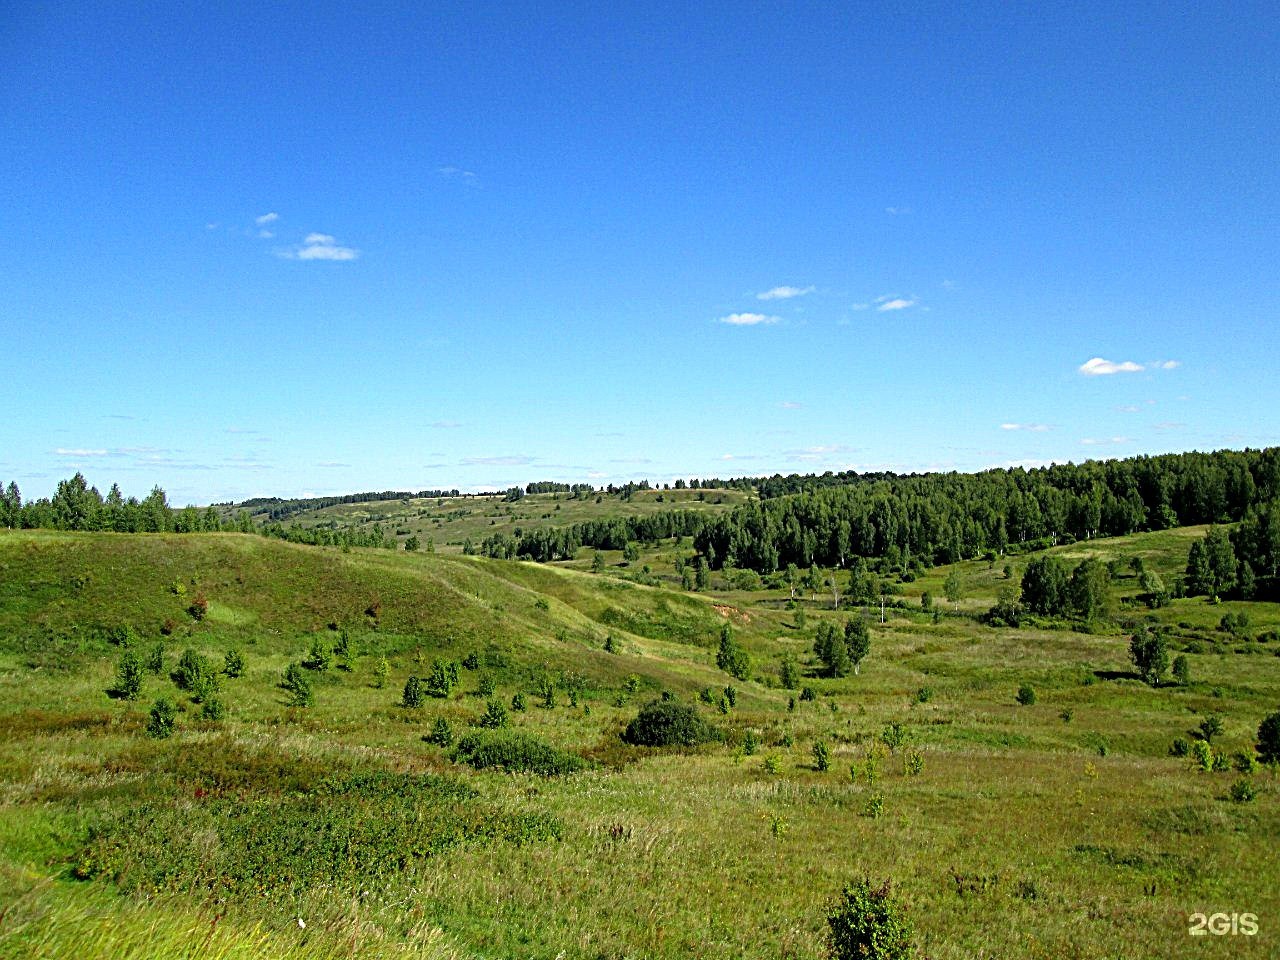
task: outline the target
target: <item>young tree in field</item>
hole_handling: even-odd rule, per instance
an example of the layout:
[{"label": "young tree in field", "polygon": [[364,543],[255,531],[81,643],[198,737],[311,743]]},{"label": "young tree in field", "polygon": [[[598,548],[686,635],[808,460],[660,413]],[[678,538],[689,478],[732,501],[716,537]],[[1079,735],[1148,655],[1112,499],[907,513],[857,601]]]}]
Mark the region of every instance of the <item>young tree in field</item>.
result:
[{"label": "young tree in field", "polygon": [[870,632],[865,620],[858,616],[846,623],[844,630],[844,640],[849,660],[855,674],[859,673],[861,662],[869,652],[871,643]]},{"label": "young tree in field", "polygon": [[1021,602],[1031,613],[1043,616],[1062,616],[1067,610],[1069,598],[1067,573],[1061,560],[1051,556],[1041,556],[1032,560],[1024,571],[1021,583]]},{"label": "young tree in field", "polygon": [[748,680],[750,676],[750,655],[734,640],[732,628],[726,622],[722,627],[719,646],[716,659],[717,667],[739,680]]},{"label": "young tree in field", "polygon": [[132,701],[137,699],[141,691],[143,676],[143,663],[136,653],[131,650],[126,650],[122,656],[119,663],[114,688],[115,695],[122,699]]},{"label": "young tree in field", "polygon": [[780,673],[780,683],[784,689],[794,689],[798,688],[800,680],[800,672],[793,657],[788,655],[783,658]]},{"label": "young tree in field", "polygon": [[814,653],[822,665],[824,675],[834,678],[846,677],[854,667],[844,635],[834,624],[824,622],[819,625],[815,638]]},{"label": "young tree in field", "polygon": [[1130,642],[1130,656],[1144,682],[1156,687],[1169,667],[1169,657],[1164,630],[1145,627],[1132,636]]},{"label": "young tree in field", "polygon": [[1261,762],[1271,764],[1280,764],[1280,710],[1267,716],[1260,724],[1258,728],[1256,749]]},{"label": "young tree in field", "polygon": [[1107,565],[1093,556],[1081,562],[1073,571],[1068,587],[1072,607],[1084,620],[1095,620],[1106,616],[1110,602],[1109,590],[1111,577]]},{"label": "young tree in field", "polygon": [[944,582],[944,595],[954,606],[958,606],[959,601],[963,598],[965,590],[965,586],[963,578],[958,568],[953,568]]}]

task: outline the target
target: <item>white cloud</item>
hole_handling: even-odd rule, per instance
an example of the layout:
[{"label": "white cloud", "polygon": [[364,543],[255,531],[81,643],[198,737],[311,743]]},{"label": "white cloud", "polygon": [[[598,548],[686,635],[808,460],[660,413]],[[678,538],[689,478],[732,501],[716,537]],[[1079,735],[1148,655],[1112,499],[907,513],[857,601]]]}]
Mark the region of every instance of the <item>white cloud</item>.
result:
[{"label": "white cloud", "polygon": [[791,410],[801,409],[802,405],[800,402],[788,400],[780,403],[780,408]]},{"label": "white cloud", "polygon": [[777,323],[780,319],[779,317],[755,313],[738,313],[719,318],[718,322],[730,325],[741,326],[748,326]]},{"label": "white cloud", "polygon": [[264,239],[270,239],[275,237],[275,233],[269,230],[263,229],[258,231],[258,237]]},{"label": "white cloud", "polygon": [[359,250],[338,245],[335,236],[314,232],[307,235],[300,248],[284,252],[280,255],[288,259],[311,260],[347,261],[356,259],[359,255]]},{"label": "white cloud", "polygon": [[92,457],[108,456],[108,451],[104,449],[64,448],[58,448],[54,451],[57,456]]},{"label": "white cloud", "polygon": [[255,224],[262,227],[274,222],[279,219],[279,214],[275,212],[270,212],[255,218]]},{"label": "white cloud", "polygon": [[1172,430],[1177,430],[1185,427],[1187,425],[1181,422],[1166,421],[1153,424],[1154,429],[1163,431]]},{"label": "white cloud", "polygon": [[1163,361],[1158,361],[1153,365],[1163,370],[1172,370],[1181,366],[1181,362],[1176,360],[1165,360]]},{"label": "white cloud", "polygon": [[815,291],[815,286],[800,288],[792,286],[778,286],[764,292],[756,294],[756,299],[764,301],[779,300],[784,300],[806,295]]},{"label": "white cloud", "polygon": [[1083,445],[1098,445],[1123,444],[1132,442],[1131,438],[1123,436],[1116,436],[1108,438],[1084,438],[1079,442]]},{"label": "white cloud", "polygon": [[457,180],[471,186],[476,185],[478,180],[477,176],[474,172],[454,166],[444,166],[437,169],[437,173],[441,176],[447,179]]},{"label": "white cloud", "polygon": [[915,306],[919,302],[914,299],[897,298],[889,299],[880,298],[879,305],[876,309],[880,312],[901,310]]},{"label": "white cloud", "polygon": [[1013,423],[1001,423],[1000,429],[1008,431],[1018,431],[1045,432],[1051,429],[1050,425],[1034,423],[1029,424]]},{"label": "white cloud", "polygon": [[1144,370],[1143,366],[1132,361],[1115,362],[1099,357],[1094,357],[1082,364],[1078,369],[1081,374],[1088,376],[1110,375],[1119,373],[1140,372]]}]

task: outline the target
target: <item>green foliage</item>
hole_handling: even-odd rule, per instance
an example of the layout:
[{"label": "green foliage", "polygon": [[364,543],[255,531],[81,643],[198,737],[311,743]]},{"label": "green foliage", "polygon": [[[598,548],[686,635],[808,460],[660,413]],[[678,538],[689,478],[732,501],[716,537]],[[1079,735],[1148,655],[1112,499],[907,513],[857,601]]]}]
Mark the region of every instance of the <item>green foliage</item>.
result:
[{"label": "green foliage", "polygon": [[166,739],[174,732],[176,721],[176,707],[167,698],[160,698],[155,701],[150,709],[145,732],[151,737],[157,739]]},{"label": "green foliage", "polygon": [[716,658],[717,667],[739,680],[746,681],[750,678],[751,663],[749,654],[734,639],[732,628],[727,623],[722,626],[719,646]]},{"label": "green foliage", "polygon": [[406,708],[419,708],[424,704],[425,686],[420,678],[411,675],[407,679],[402,692],[401,705]]},{"label": "green foliage", "polygon": [[924,766],[924,759],[922,754],[917,751],[911,751],[904,759],[904,774],[911,776],[917,776],[922,773]]},{"label": "green foliage", "polygon": [[524,693],[518,690],[513,696],[511,702],[511,710],[517,712],[523,712],[527,710],[527,702]]},{"label": "green foliage", "polygon": [[201,711],[201,719],[212,722],[222,721],[226,716],[227,709],[224,703],[220,699],[211,697],[204,700]]},{"label": "green foliage", "polygon": [[892,721],[885,725],[880,734],[880,739],[892,752],[902,746],[907,740],[907,732],[904,726],[898,721]]},{"label": "green foliage", "polygon": [[1228,796],[1233,802],[1242,804],[1252,802],[1256,797],[1256,789],[1250,780],[1242,778],[1234,782],[1229,789]]},{"label": "green foliage", "polygon": [[1037,696],[1035,690],[1029,685],[1024,684],[1019,687],[1016,697],[1017,702],[1021,705],[1026,706],[1030,706],[1036,704]]},{"label": "green foliage", "polygon": [[822,740],[816,740],[813,745],[812,750],[815,768],[820,772],[824,772],[828,770],[830,766],[830,749],[827,743]]},{"label": "green foliage", "polygon": [[454,736],[452,726],[446,717],[437,717],[434,721],[431,731],[425,738],[427,742],[443,747],[449,747],[453,742]]},{"label": "green foliage", "polygon": [[480,696],[488,698],[492,696],[496,689],[496,681],[492,674],[484,673],[479,676],[477,684],[477,691]]},{"label": "green foliage", "polygon": [[508,772],[524,772],[547,776],[571,774],[585,769],[587,765],[581,756],[551,746],[524,732],[507,730],[489,730],[484,732],[470,734],[460,739],[450,754],[451,759],[478,769],[496,768]]},{"label": "green foliage", "polygon": [[780,682],[782,687],[789,690],[798,688],[800,681],[800,671],[793,657],[789,655],[785,655],[782,661],[780,672]]},{"label": "green foliage", "polygon": [[1262,720],[1257,731],[1256,749],[1260,762],[1268,764],[1275,764],[1280,763],[1280,711],[1268,715]]},{"label": "green foliage", "polygon": [[895,901],[888,881],[876,888],[868,878],[846,884],[839,896],[827,909],[828,937],[828,956],[833,960],[906,960],[912,952],[912,928],[902,909]]},{"label": "green foliage", "polygon": [[1169,666],[1169,658],[1165,628],[1145,626],[1130,638],[1130,656],[1142,680],[1152,686],[1157,686]]},{"label": "green foliage", "polygon": [[1189,551],[1185,577],[1186,592],[1192,595],[1220,596],[1229,593],[1237,584],[1238,565],[1234,549],[1226,529],[1218,526],[1213,526],[1202,540],[1194,541]]},{"label": "green foliage", "polygon": [[379,689],[384,688],[389,677],[390,669],[390,664],[385,656],[380,656],[375,663],[373,674],[372,684],[374,688]]},{"label": "green foliage", "polygon": [[871,641],[869,628],[865,620],[860,615],[845,623],[843,637],[849,662],[855,674],[859,672],[860,664],[870,651]]},{"label": "green foliage", "polygon": [[230,678],[238,678],[243,675],[245,668],[245,659],[243,653],[235,647],[226,651],[224,658],[224,662],[223,673]]},{"label": "green foliage", "polygon": [[1068,585],[1068,593],[1073,611],[1085,620],[1093,620],[1105,617],[1109,613],[1111,576],[1107,565],[1096,557],[1089,557],[1082,561],[1073,571]]},{"label": "green foliage", "polygon": [[865,623],[860,617],[847,624],[843,635],[834,624],[825,622],[820,624],[816,633],[813,651],[823,667],[823,674],[829,677],[837,678],[846,676],[856,668],[846,637],[851,637],[860,644],[864,656],[869,644]]},{"label": "green foliage", "polygon": [[996,604],[987,611],[982,617],[982,621],[990,625],[1016,628],[1020,626],[1026,612],[1015,589],[1007,585],[1000,588]]},{"label": "green foliage", "polygon": [[1200,735],[1205,742],[1211,744],[1215,736],[1221,734],[1223,727],[1223,722],[1221,717],[1217,715],[1210,715],[1202,719],[1198,727]]},{"label": "green foliage", "polygon": [[743,754],[750,756],[756,753],[760,745],[760,738],[754,730],[748,730],[744,736],[742,744]]},{"label": "green foliage", "polygon": [[477,722],[480,727],[491,729],[505,728],[509,722],[508,710],[504,704],[496,700],[489,700],[486,705],[486,710]]},{"label": "green foliage", "polygon": [[1186,738],[1178,737],[1171,742],[1168,753],[1171,757],[1185,757],[1189,755],[1191,747],[1189,742]]},{"label": "green foliage", "polygon": [[722,739],[721,733],[704,720],[692,706],[674,701],[654,700],[643,707],[635,718],[629,722],[622,736],[625,743],[642,746],[693,746]]},{"label": "green foliage", "polygon": [[313,705],[314,699],[310,677],[299,662],[290,664],[285,671],[281,685],[290,695],[289,705],[300,707],[309,707]]},{"label": "green foliage", "polygon": [[302,665],[307,669],[319,672],[327,671],[332,664],[333,654],[331,647],[325,640],[318,638],[312,641],[308,658],[303,661]]},{"label": "green foliage", "polygon": [[1172,668],[1173,675],[1177,683],[1182,686],[1188,686],[1191,682],[1191,672],[1189,660],[1186,655],[1180,654],[1173,659]]},{"label": "green foliage", "polygon": [[361,889],[376,888],[406,874],[412,876],[421,864],[463,846],[499,841],[518,844],[558,839],[563,831],[558,821],[546,815],[506,813],[484,802],[469,788],[444,777],[372,772],[325,780],[307,791],[207,797],[195,805],[151,800],[97,820],[76,862],[75,875],[81,878],[108,877],[128,892],[145,893],[202,891],[209,896],[283,894],[333,887],[358,895]]},{"label": "green foliage", "polygon": [[183,653],[171,678],[178,688],[191,694],[193,699],[198,702],[216,693],[219,688],[218,675],[211,661],[191,649],[187,649]]},{"label": "green foliage", "polygon": [[1207,772],[1213,769],[1214,763],[1214,754],[1209,743],[1203,740],[1194,740],[1190,746],[1190,755],[1195,764],[1202,770]]},{"label": "green foliage", "polygon": [[118,665],[113,690],[114,695],[122,699],[130,701],[136,700],[141,692],[143,676],[143,663],[133,650],[126,650],[122,655]]},{"label": "green foliage", "polygon": [[165,660],[165,648],[163,643],[156,643],[149,650],[144,663],[144,667],[148,672],[158,676],[164,672]]},{"label": "green foliage", "polygon": [[945,579],[943,588],[946,599],[954,605],[958,605],[959,601],[963,599],[966,589],[966,585],[959,568],[953,568]]},{"label": "green foliage", "polygon": [[459,681],[459,667],[456,662],[435,659],[425,680],[424,689],[426,694],[435,698],[448,698]]},{"label": "green foliage", "polygon": [[1022,605],[1031,613],[1044,616],[1061,616],[1067,611],[1069,601],[1067,572],[1063,561],[1053,555],[1044,555],[1035,558],[1028,564],[1022,576],[1020,597]]},{"label": "green foliage", "polygon": [[187,611],[192,618],[198,622],[203,620],[207,617],[208,611],[208,601],[202,591],[195,596]]},{"label": "green foliage", "polygon": [[550,677],[544,676],[538,682],[538,694],[542,701],[543,708],[548,709],[553,709],[556,705],[556,690],[554,681]]}]

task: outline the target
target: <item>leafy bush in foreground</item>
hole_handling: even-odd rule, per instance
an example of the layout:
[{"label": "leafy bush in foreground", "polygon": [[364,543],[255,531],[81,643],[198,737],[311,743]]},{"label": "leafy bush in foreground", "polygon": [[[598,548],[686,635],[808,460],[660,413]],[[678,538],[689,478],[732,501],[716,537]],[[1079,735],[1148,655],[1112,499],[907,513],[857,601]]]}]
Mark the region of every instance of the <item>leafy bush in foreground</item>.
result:
[{"label": "leafy bush in foreground", "polygon": [[627,726],[622,736],[626,743],[643,746],[693,746],[722,739],[721,733],[701,717],[693,707],[673,700],[655,700],[643,707],[639,713]]},{"label": "leafy bush in foreground", "polygon": [[451,759],[478,769],[496,768],[509,772],[527,772],[545,776],[563,775],[578,772],[587,766],[586,761],[578,755],[551,746],[526,733],[506,730],[494,730],[470,734],[460,740],[450,753]]},{"label": "leafy bush in foreground", "polygon": [[911,926],[892,897],[888,880],[877,889],[868,878],[846,885],[840,895],[828,910],[827,920],[829,927],[828,949],[831,960],[902,960],[909,956],[911,947]]}]

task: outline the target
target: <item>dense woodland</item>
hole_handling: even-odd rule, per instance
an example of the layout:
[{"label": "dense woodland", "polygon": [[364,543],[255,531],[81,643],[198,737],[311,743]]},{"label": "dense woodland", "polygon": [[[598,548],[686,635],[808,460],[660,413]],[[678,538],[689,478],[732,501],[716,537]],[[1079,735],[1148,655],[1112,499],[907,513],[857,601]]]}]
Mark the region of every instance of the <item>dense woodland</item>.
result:
[{"label": "dense woodland", "polygon": [[715,516],[685,511],[587,522],[556,530],[541,529],[491,537],[481,548],[487,555],[548,560],[569,558],[581,545],[620,550],[630,541],[646,542],[687,535],[711,567],[736,566],[766,574],[790,566],[846,567],[854,556],[882,558],[891,570],[950,563],[1016,548],[1033,549],[1069,542],[1183,525],[1234,522],[1280,495],[1280,449],[1255,450],[1190,453],[1025,469],[993,470],[977,474],[871,475],[827,475],[805,478],[774,478],[760,482],[772,495]]}]

